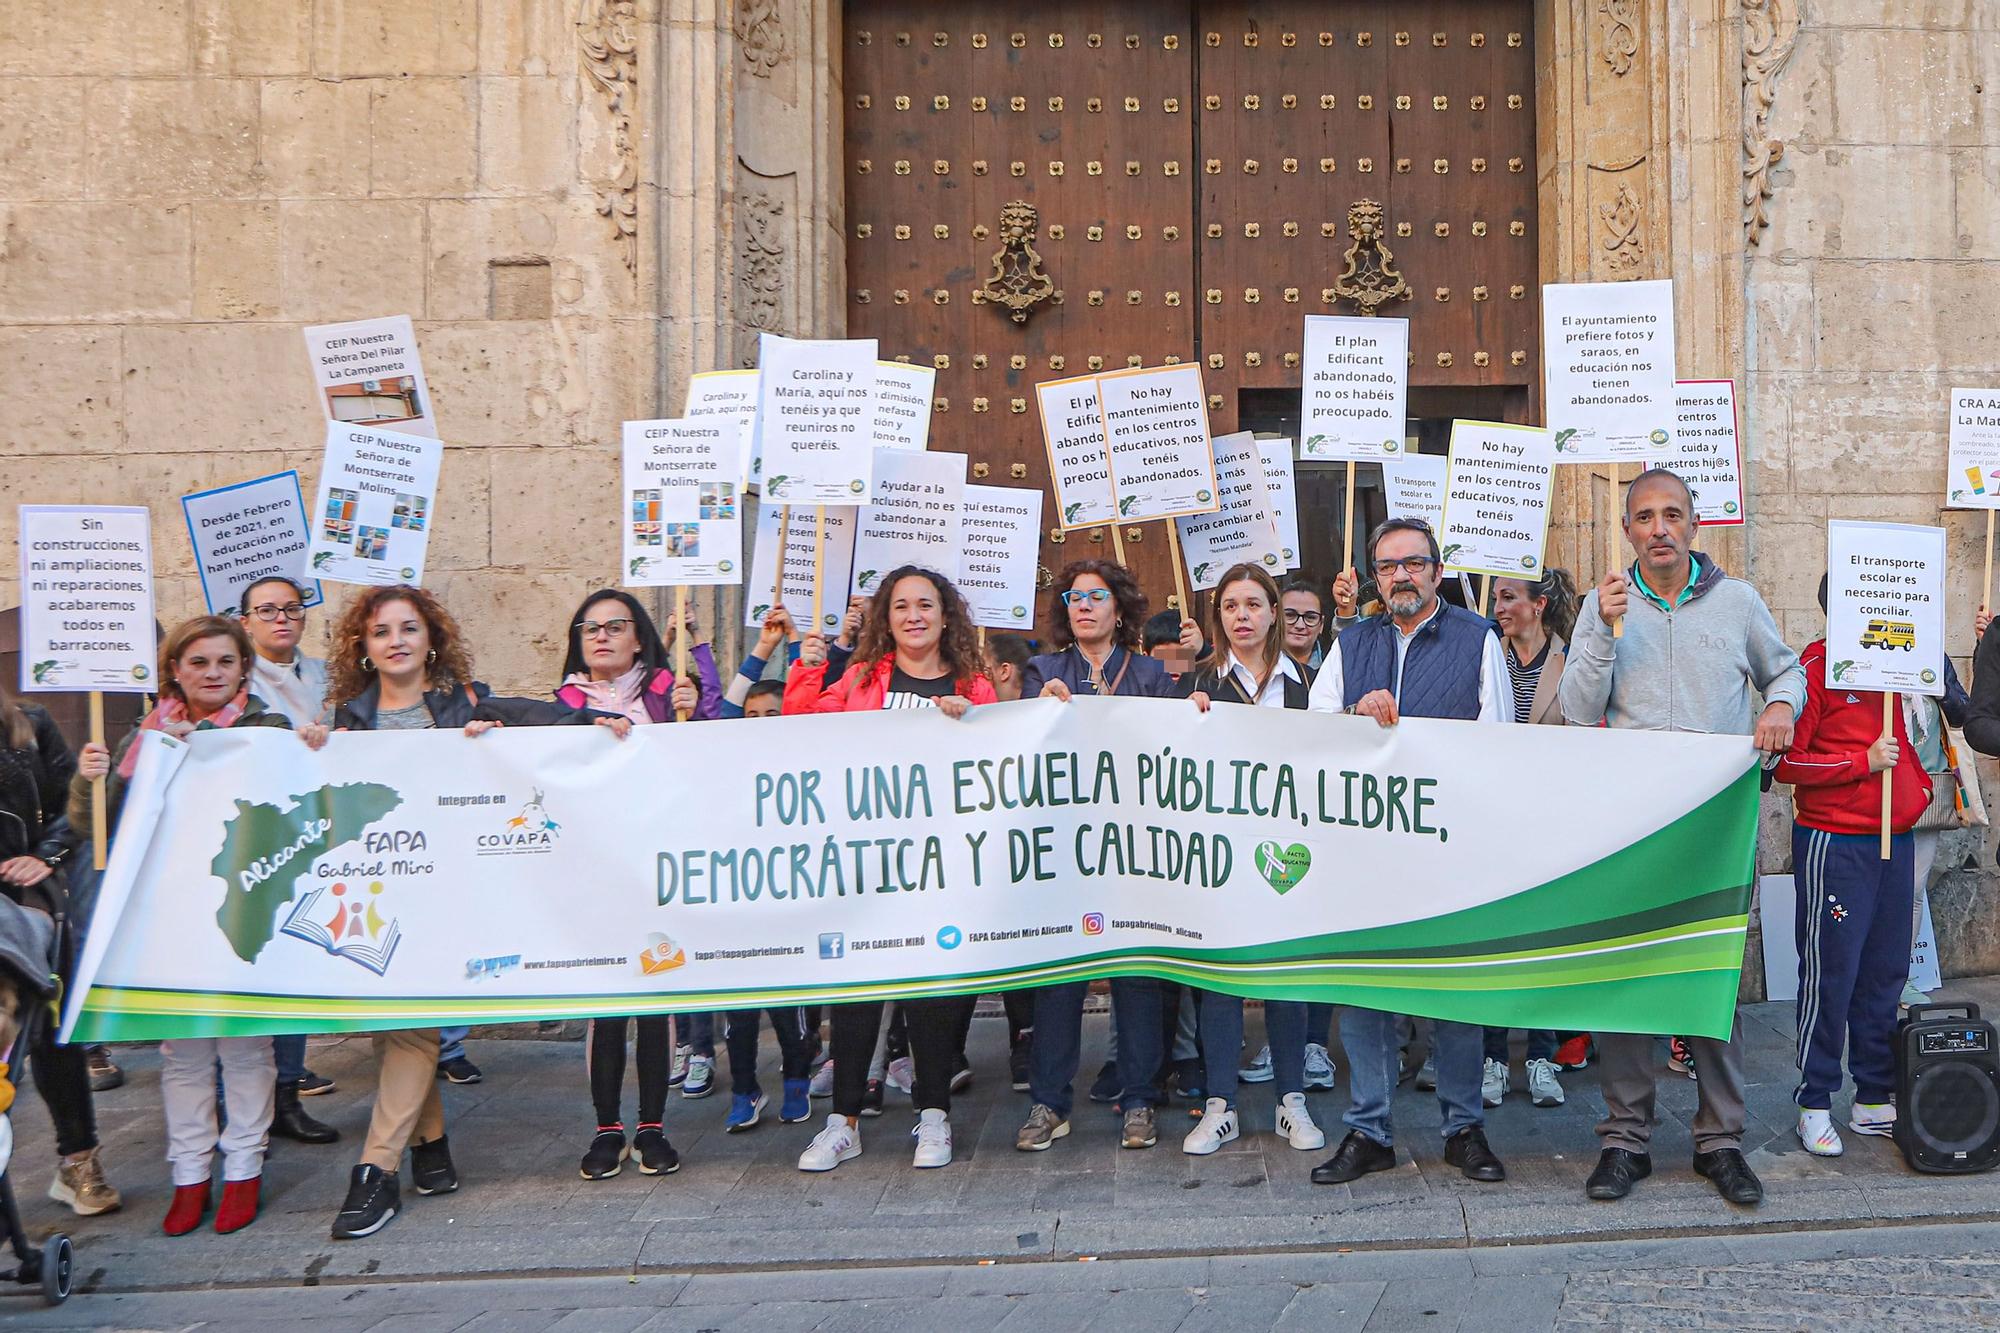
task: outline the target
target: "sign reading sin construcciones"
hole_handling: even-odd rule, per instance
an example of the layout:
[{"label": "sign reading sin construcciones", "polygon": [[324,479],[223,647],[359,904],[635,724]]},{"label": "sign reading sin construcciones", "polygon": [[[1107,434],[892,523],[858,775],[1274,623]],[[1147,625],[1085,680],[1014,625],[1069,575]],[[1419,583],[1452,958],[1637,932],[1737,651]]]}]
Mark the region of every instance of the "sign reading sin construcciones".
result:
[{"label": "sign reading sin construcciones", "polygon": [[20,507],[18,532],[21,582],[21,689],[25,692],[51,691],[150,692],[157,690],[153,587],[148,509],[141,507],[27,505]]}]

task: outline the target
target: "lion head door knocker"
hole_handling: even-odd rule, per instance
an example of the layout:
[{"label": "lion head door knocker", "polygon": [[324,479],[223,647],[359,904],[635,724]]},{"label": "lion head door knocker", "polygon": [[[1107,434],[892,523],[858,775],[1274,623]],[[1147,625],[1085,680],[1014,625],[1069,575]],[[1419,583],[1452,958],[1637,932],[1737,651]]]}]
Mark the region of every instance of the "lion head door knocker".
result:
[{"label": "lion head door knocker", "polygon": [[1055,295],[1054,283],[1041,269],[1041,258],[1033,244],[1038,232],[1038,212],[1030,203],[1017,200],[1003,205],[1000,230],[1003,246],[991,257],[992,273],[973,295],[974,302],[993,302],[1006,308],[1012,321],[1024,325],[1036,306]]},{"label": "lion head door knocker", "polygon": [[1351,243],[1345,253],[1346,268],[1335,281],[1333,291],[1339,297],[1354,302],[1361,314],[1371,316],[1379,313],[1379,307],[1392,300],[1410,300],[1414,291],[1396,268],[1391,251],[1384,243],[1384,210],[1379,202],[1365,199],[1355,202],[1349,209],[1347,222]]}]

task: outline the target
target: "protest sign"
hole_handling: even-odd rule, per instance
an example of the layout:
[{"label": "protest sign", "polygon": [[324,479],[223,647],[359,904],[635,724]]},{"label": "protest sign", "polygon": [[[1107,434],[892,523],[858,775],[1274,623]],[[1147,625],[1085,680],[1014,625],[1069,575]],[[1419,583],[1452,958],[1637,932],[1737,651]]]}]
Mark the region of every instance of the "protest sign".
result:
[{"label": "protest sign", "polygon": [[974,623],[980,627],[1032,630],[1041,532],[1043,497],[1041,490],[967,484],[964,490],[959,586],[968,603]]},{"label": "protest sign", "polygon": [[1301,457],[1318,460],[1378,461],[1400,455],[1405,449],[1409,320],[1383,317],[1306,316],[1304,322]]},{"label": "protest sign", "polygon": [[[144,737],[115,852],[69,993],[64,1039],[80,1041],[369,1030],[975,993],[1120,975],[1151,975],[1229,994],[1333,1003],[1495,1026],[1727,1036],[1735,1014],[1755,848],[1759,769],[1748,737],[1559,727],[1487,727],[1405,717],[1390,740],[1367,718],[1123,698],[982,705],[957,722],[929,710],[795,717],[750,727],[639,727],[623,742],[595,727],[513,728],[473,740],[451,731],[334,734],[322,751],[259,727]],[[1527,840],[1492,812],[1518,802],[1526,773],[1541,807],[1563,812],[1565,836]],[[1605,773],[1645,773],[1651,800]],[[588,912],[555,885],[590,885]]]},{"label": "protest sign", "polygon": [[1952,389],[1948,438],[1947,492],[1949,508],[1990,509],[2000,508],[2000,390]]},{"label": "protest sign", "polygon": [[1228,569],[1243,561],[1258,566],[1277,579],[1284,571],[1284,554],[1279,530],[1271,514],[1260,449],[1251,432],[1243,431],[1214,439],[1214,466],[1220,507],[1213,513],[1176,518],[1180,548],[1194,589],[1212,589]]},{"label": "protest sign", "polygon": [[77,691],[147,693],[157,692],[154,596],[148,509],[144,507],[25,505],[19,509],[21,691],[26,692]]},{"label": "protest sign", "polygon": [[1546,382],[1546,416],[1560,463],[1637,462],[1656,466],[1668,457],[1675,419],[1675,343],[1672,281],[1661,280],[1543,285],[1543,347]]},{"label": "protest sign", "polygon": [[875,369],[876,376],[873,405],[873,442],[876,447],[922,452],[927,446],[936,371],[931,367],[896,361],[877,361]]},{"label": "protest sign", "polygon": [[883,576],[907,563],[931,569],[957,582],[960,564],[962,508],[967,459],[963,454],[940,452],[911,452],[898,448],[883,448],[874,463],[876,499],[859,510],[853,552],[853,591],[859,595],[874,595]]},{"label": "protest sign", "polygon": [[1436,533],[1442,526],[1447,465],[1449,460],[1443,456],[1411,453],[1397,459],[1386,461],[1381,465],[1386,497],[1386,517],[1391,518],[1408,518],[1424,522]]},{"label": "protest sign", "polygon": [[183,496],[182,505],[206,605],[211,613],[232,613],[238,608],[243,591],[265,577],[279,576],[298,581],[304,593],[303,606],[312,607],[324,600],[318,582],[305,576],[310,538],[297,471],[289,471]]},{"label": "protest sign", "polygon": [[860,505],[867,499],[874,453],[874,389],[878,347],[874,339],[836,340],[794,340],[767,333],[760,338],[760,370],[755,449],[762,462],[762,490],[768,500],[794,505]]},{"label": "protest sign", "polygon": [[310,572],[336,582],[377,585],[422,582],[443,445],[435,438],[329,422],[317,496],[311,516]]},{"label": "protest sign", "polygon": [[1889,523],[1833,520],[1828,523],[1828,580],[1826,658],[1827,685],[1862,691],[1884,691],[1941,697],[1944,693],[1944,578],[1946,534],[1943,528]]},{"label": "protest sign", "polygon": [[1550,433],[1546,428],[1459,420],[1453,422],[1447,468],[1444,511],[1438,533],[1445,569],[1533,580],[1543,577],[1543,557],[1555,454]]},{"label": "protest sign", "polygon": [[754,456],[755,428],[759,372],[752,368],[691,374],[683,415],[684,420],[697,421],[719,417],[728,419],[740,427],[737,479],[746,489],[756,490],[760,479],[760,461]]},{"label": "protest sign", "polygon": [[1701,526],[1741,525],[1744,521],[1740,467],[1740,454],[1734,380],[1681,380],[1676,387],[1676,426],[1670,451],[1659,463],[1681,476],[1694,494],[1696,513]]},{"label": "protest sign", "polygon": [[1257,441],[1267,489],[1267,505],[1278,530],[1283,572],[1298,568],[1300,550],[1293,441],[1285,438],[1265,438]]},{"label": "protest sign", "polygon": [[619,496],[625,586],[737,584],[741,582],[742,537],[739,459],[740,426],[732,418],[714,416],[700,420],[652,420],[623,422],[623,488]]},{"label": "protest sign", "polygon": [[303,333],[316,384],[322,396],[327,419],[341,423],[392,428],[405,434],[436,437],[438,432],[412,324],[407,315],[304,328]]},{"label": "protest sign", "polygon": [[1217,508],[1215,471],[1201,371],[1195,364],[1129,370],[1098,376],[1098,394],[1104,421],[1106,452],[1119,518],[1131,523],[1213,511]]},{"label": "protest sign", "polygon": [[[746,626],[758,628],[771,608],[778,575],[777,552],[781,518],[790,518],[785,537],[783,603],[801,634],[818,630],[830,636],[838,630],[851,580],[857,510],[848,508],[825,509],[823,553],[816,541],[816,511],[804,507],[792,508],[767,501],[759,505],[749,579],[744,596]],[[814,595],[816,562],[819,571],[822,596],[815,623]]]},{"label": "protest sign", "polygon": [[1112,521],[1118,514],[1106,455],[1105,432],[1093,375],[1039,383],[1035,389],[1061,528],[1095,525]]}]

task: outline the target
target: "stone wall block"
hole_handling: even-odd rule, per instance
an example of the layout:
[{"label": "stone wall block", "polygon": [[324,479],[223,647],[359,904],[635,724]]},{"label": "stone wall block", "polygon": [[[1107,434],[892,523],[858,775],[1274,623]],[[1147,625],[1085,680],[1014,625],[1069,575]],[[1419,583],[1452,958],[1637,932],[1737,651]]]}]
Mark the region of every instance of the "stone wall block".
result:
[{"label": "stone wall block", "polygon": [[313,15],[313,72],[324,78],[381,77],[469,73],[477,67],[478,0],[317,0]]},{"label": "stone wall block", "polygon": [[311,72],[311,5],[303,3],[270,4],[267,0],[191,0],[193,63],[198,73],[231,76],[298,76]]},{"label": "stone wall block", "polygon": [[479,181],[484,191],[511,194],[552,192],[571,188],[577,178],[574,122],[577,114],[571,85],[555,77],[524,78],[482,78],[479,82]]},{"label": "stone wall block", "polygon": [[472,448],[446,448],[440,467],[435,526],[428,550],[426,570],[480,571],[492,563],[493,523],[488,458],[491,450]]},{"label": "stone wall block", "polygon": [[0,316],[10,321],[55,323],[186,319],[191,305],[189,252],[192,208],[184,204],[138,208],[111,203],[0,204]]},{"label": "stone wall block", "polygon": [[12,395],[0,415],[0,458],[11,460],[6,466],[26,472],[46,472],[50,465],[23,461],[34,457],[117,452],[123,445],[122,333],[119,329],[84,326],[0,326],[0,361],[19,382],[34,385],[34,392]]},{"label": "stone wall block", "polygon": [[84,113],[91,131],[86,171],[90,196],[111,199],[166,199],[239,196],[256,193],[262,177],[258,167],[258,86],[253,80],[205,79],[155,80],[126,79],[95,81],[87,86]]},{"label": "stone wall block", "polygon": [[583,574],[528,570],[501,575],[445,571],[425,582],[444,602],[465,631],[477,677],[501,694],[547,698],[559,682],[570,619],[582,597],[602,584]]},{"label": "stone wall block", "polygon": [[275,79],[262,82],[260,93],[261,160],[266,190],[279,197],[362,196],[368,192],[370,172],[370,84],[365,81],[338,82],[309,79]]},{"label": "stone wall block", "polygon": [[479,70],[484,74],[541,76],[558,72],[557,63],[575,43],[575,23],[566,0],[479,0]]},{"label": "stone wall block", "polygon": [[1791,429],[1789,443],[1793,485],[1799,492],[1841,497],[1841,507],[1829,510],[1835,517],[1859,517],[1853,509],[1877,503],[1905,512],[1914,496],[1934,510],[1943,498],[1945,408],[1942,393],[1922,377],[1911,375],[1820,375],[1792,384],[1789,395]]},{"label": "stone wall block", "polygon": [[2000,361],[2000,325],[1990,317],[1996,287],[1994,265],[1974,263],[1822,262],[1815,275],[1820,365],[1850,371],[1896,371],[1911,367],[1944,372],[1986,373]]},{"label": "stone wall block", "polygon": [[1751,327],[1750,346],[1754,367],[1760,370],[1797,370],[1813,368],[1817,360],[1817,319],[1810,265],[1772,258],[1755,258],[1749,263],[1750,287],[1747,315]]},{"label": "stone wall block", "polygon": [[0,79],[0,198],[19,201],[73,199],[85,194],[86,129],[77,100],[80,90],[77,80],[52,78]]},{"label": "stone wall block", "polygon": [[685,377],[674,382],[665,397],[656,397],[663,344],[672,338],[649,319],[634,318],[613,320],[594,320],[583,324],[574,334],[589,372],[581,386],[584,391],[573,426],[574,438],[586,443],[616,443],[622,438],[622,421],[670,415],[668,403],[683,404],[686,385]]},{"label": "stone wall block", "polygon": [[[423,208],[415,202],[372,201],[289,201],[281,205],[283,292],[286,317],[305,323],[331,322],[422,309],[424,290]],[[427,373],[436,381],[427,359]]]},{"label": "stone wall block", "polygon": [[616,438],[607,443],[556,448],[516,448],[487,450],[492,479],[493,535],[492,563],[500,568],[573,572],[597,586],[617,585],[621,553],[618,504],[622,446]]},{"label": "stone wall block", "polygon": [[565,269],[574,267],[573,251],[558,240],[565,205],[543,199],[438,199],[428,203],[428,318],[435,320],[483,320],[492,316],[493,279],[491,266],[494,260],[517,261],[538,258]]},{"label": "stone wall block", "polygon": [[194,204],[194,314],[199,318],[234,320],[270,318],[281,308],[278,204],[270,202],[228,202]]},{"label": "stone wall block", "polygon": [[470,190],[476,178],[479,144],[476,134],[475,91],[470,80],[450,77],[375,81],[370,88],[370,192],[375,195],[436,197],[458,195]]},{"label": "stone wall block", "polygon": [[0,10],[0,75],[61,73],[71,75],[158,76],[188,72],[190,61],[188,0],[8,0]]},{"label": "stone wall block", "polygon": [[582,366],[550,321],[421,323],[417,330],[437,408],[441,435],[455,445],[567,444],[573,438],[564,403],[584,391]]},{"label": "stone wall block", "polygon": [[[132,328],[125,335],[124,433],[129,450],[144,453],[205,453],[233,461],[245,450],[318,449],[325,437],[324,414],[315,397],[302,339],[293,325],[244,321]],[[243,471],[235,481],[259,475]]]},{"label": "stone wall block", "polygon": [[[1990,148],[1957,149],[1952,155],[1954,234],[1954,254],[1967,259],[2000,259],[2000,149]],[[1989,280],[2000,283],[2000,270],[1996,270]]]},{"label": "stone wall block", "polygon": [[1974,93],[1980,64],[1977,35],[1964,32],[1856,28],[1840,31],[1832,40],[1836,141],[1852,144],[1955,144],[1976,142],[1983,108],[1991,110],[1994,91]]},{"label": "stone wall block", "polygon": [[1947,259],[1959,254],[1951,209],[1952,155],[1943,147],[1822,145],[1796,148],[1786,156],[1797,181],[1811,180],[1813,194],[1810,206],[1776,207],[1761,249],[1771,255],[1865,259]]}]

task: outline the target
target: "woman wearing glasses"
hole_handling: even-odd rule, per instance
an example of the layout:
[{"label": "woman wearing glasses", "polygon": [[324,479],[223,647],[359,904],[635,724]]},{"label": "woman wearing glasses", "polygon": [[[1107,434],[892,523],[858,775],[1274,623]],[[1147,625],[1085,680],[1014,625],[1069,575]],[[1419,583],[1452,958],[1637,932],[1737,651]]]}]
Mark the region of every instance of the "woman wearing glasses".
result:
[{"label": "woman wearing glasses", "polygon": [[[1031,657],[1022,676],[1022,696],[1067,700],[1080,696],[1172,697],[1178,692],[1163,663],[1146,654],[1142,641],[1149,603],[1132,574],[1119,563],[1087,558],[1067,564],[1052,584],[1052,637],[1059,651]],[[1124,1148],[1148,1148],[1157,1142],[1155,1114],[1160,1073],[1166,1052],[1165,1015],[1178,1013],[1178,989],[1143,976],[1113,979],[1112,997],[1119,1041],[1116,1080],[1120,1084]],[[1079,1067],[1082,1011],[1088,984],[1074,981],[1037,989],[1029,1057],[1030,1115],[1017,1134],[1017,1150],[1041,1151],[1068,1134],[1073,1082]],[[1183,627],[1183,645],[1193,631]]]},{"label": "woman wearing glasses", "polygon": [[1281,590],[1280,605],[1283,634],[1283,651],[1299,666],[1306,669],[1309,683],[1322,660],[1326,633],[1332,624],[1327,596],[1313,579],[1298,574],[1287,580]]}]

